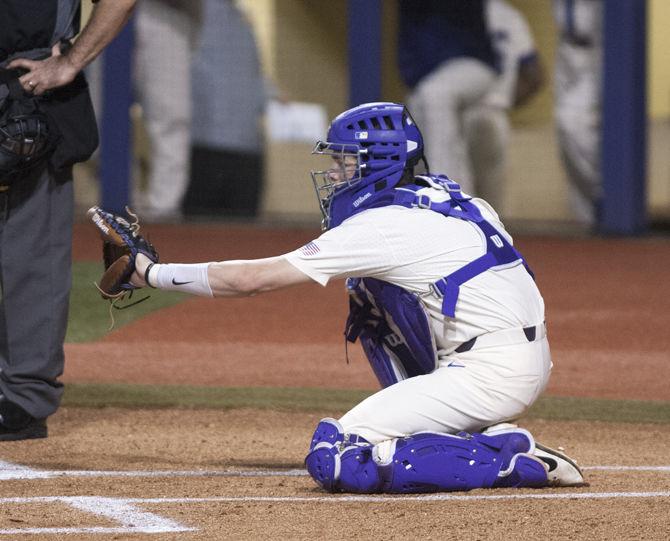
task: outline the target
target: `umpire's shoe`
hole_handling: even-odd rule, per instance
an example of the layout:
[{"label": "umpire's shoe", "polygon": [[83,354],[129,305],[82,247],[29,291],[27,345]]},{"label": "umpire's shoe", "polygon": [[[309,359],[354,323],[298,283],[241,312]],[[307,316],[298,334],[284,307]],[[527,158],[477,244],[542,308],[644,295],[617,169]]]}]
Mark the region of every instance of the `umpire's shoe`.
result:
[{"label": "umpire's shoe", "polygon": [[585,485],[584,477],[577,463],[564,454],[558,451],[537,443],[533,454],[543,461],[547,467],[547,474],[549,485],[554,486],[572,487]]},{"label": "umpire's shoe", "polygon": [[36,419],[29,414],[21,407],[7,400],[0,394],[0,441],[15,441],[29,439],[47,438],[47,428],[46,419]]}]

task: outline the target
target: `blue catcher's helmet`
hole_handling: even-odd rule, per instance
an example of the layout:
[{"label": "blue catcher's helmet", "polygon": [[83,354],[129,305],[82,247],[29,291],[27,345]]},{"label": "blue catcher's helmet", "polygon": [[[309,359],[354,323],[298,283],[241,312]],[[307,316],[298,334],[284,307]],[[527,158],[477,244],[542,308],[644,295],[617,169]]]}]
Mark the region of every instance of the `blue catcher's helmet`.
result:
[{"label": "blue catcher's helmet", "polygon": [[363,104],[342,113],[331,122],[326,141],[318,141],[312,153],[332,156],[333,163],[330,169],[311,172],[324,218],[323,225],[324,229],[335,227],[347,218],[365,209],[388,204],[393,200],[388,195],[401,179],[405,169],[415,166],[423,157],[423,138],[405,105],[387,102]]}]

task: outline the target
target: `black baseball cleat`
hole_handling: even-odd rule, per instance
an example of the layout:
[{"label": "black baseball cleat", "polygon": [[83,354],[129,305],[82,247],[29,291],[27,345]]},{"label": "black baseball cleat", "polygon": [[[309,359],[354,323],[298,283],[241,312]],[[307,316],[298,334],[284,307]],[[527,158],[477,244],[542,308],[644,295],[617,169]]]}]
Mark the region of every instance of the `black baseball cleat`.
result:
[{"label": "black baseball cleat", "polygon": [[21,407],[7,400],[4,396],[0,395],[0,441],[14,441],[32,439],[47,438],[47,426],[46,419],[37,419],[33,417]]},{"label": "black baseball cleat", "polygon": [[537,443],[533,454],[538,458],[544,462],[547,467],[547,475],[550,486],[559,487],[573,487],[586,485],[582,472],[577,463],[566,455],[558,451]]},{"label": "black baseball cleat", "polygon": [[15,429],[6,427],[0,423],[0,441],[16,441],[30,439],[34,439],[47,438],[48,433],[46,419],[33,419],[29,423],[21,428]]}]

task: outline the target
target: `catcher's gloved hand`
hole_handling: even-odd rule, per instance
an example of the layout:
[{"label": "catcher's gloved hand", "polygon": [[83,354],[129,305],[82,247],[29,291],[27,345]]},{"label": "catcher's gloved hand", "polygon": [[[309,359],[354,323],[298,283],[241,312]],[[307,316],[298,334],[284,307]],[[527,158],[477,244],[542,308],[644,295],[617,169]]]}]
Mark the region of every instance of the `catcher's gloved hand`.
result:
[{"label": "catcher's gloved hand", "polygon": [[138,233],[140,228],[138,218],[126,208],[127,213],[136,220],[131,225],[126,219],[118,215],[105,211],[95,206],[88,210],[87,215],[97,227],[103,241],[103,258],[105,270],[100,280],[98,287],[103,298],[112,301],[122,298],[137,287],[129,281],[135,269],[136,256],[141,253],[148,257],[154,263],[158,261],[158,253],[152,245]]}]

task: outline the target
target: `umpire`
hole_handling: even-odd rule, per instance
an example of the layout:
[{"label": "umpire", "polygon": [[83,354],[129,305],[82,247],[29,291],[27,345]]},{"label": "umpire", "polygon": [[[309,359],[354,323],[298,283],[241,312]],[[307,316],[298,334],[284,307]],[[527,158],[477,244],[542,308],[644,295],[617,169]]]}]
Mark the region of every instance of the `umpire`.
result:
[{"label": "umpire", "polygon": [[46,418],[57,410],[62,396],[62,384],[58,380],[64,368],[63,344],[67,325],[71,272],[71,248],[73,213],[72,164],[89,159],[98,144],[97,127],[85,79],[81,72],[120,31],[132,12],[136,0],[96,0],[91,17],[73,45],[71,41],[78,33],[81,10],[80,0],[1,0],[0,5],[0,400],[0,441],[47,437]]}]

